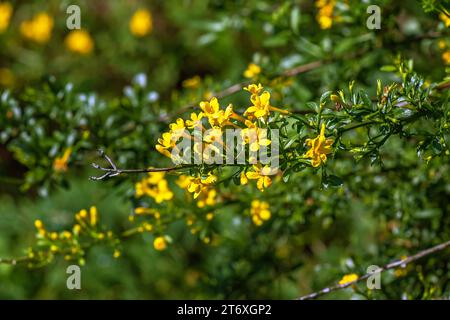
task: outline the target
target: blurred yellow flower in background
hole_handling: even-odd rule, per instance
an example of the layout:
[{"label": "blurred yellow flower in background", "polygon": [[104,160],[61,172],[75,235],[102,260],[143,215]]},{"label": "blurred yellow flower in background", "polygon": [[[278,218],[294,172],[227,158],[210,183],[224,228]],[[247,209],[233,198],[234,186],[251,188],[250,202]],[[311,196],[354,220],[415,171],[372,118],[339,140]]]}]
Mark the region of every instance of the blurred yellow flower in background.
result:
[{"label": "blurred yellow flower in background", "polygon": [[445,64],[450,64],[450,50],[445,51],[442,55],[442,58]]},{"label": "blurred yellow flower in background", "polygon": [[87,31],[83,30],[72,30],[67,36],[65,40],[66,45],[69,50],[73,52],[85,55],[89,54],[93,49],[94,44],[92,39],[90,35]]},{"label": "blurred yellow flower in background", "polygon": [[244,72],[244,77],[249,78],[253,78],[255,77],[261,73],[261,68],[259,65],[252,63],[250,63],[247,68]]},{"label": "blurred yellow flower in background", "polygon": [[68,163],[72,150],[73,149],[69,148],[65,150],[64,154],[60,157],[55,158],[54,162],[53,163],[53,169],[57,172],[63,172],[67,171],[68,165]]},{"label": "blurred yellow flower in background", "polygon": [[146,9],[138,9],[133,15],[130,20],[129,25],[130,30],[132,34],[138,37],[142,37],[148,34],[152,31],[153,26],[151,12]]},{"label": "blurred yellow flower in background", "polygon": [[192,89],[196,89],[200,87],[201,83],[201,77],[197,75],[193,77],[185,80],[182,82],[182,86],[185,88]]},{"label": "blurred yellow flower in background", "polygon": [[0,3],[0,33],[4,32],[6,30],[9,25],[10,20],[12,13],[12,7],[10,3],[8,2],[3,2],[5,3]]},{"label": "blurred yellow flower in background", "polygon": [[165,250],[167,247],[167,242],[165,237],[159,236],[154,239],[153,245],[156,250],[161,251]]},{"label": "blurred yellow flower in background", "polygon": [[450,17],[449,17],[445,14],[444,13],[440,13],[439,17],[444,23],[446,27],[449,27],[450,25]]},{"label": "blurred yellow flower in background", "polygon": [[251,203],[251,207],[250,212],[252,219],[253,223],[258,226],[262,225],[264,221],[270,220],[271,214],[269,207],[269,205],[266,201],[253,200]]},{"label": "blurred yellow flower in background", "polygon": [[331,28],[333,21],[333,12],[336,0],[318,0],[317,2],[316,0],[316,5],[319,9],[319,11],[316,17],[316,19],[319,24],[321,29],[327,29]]},{"label": "blurred yellow flower in background", "polygon": [[54,21],[53,23],[53,18],[46,13],[42,12],[36,15],[30,20],[23,21],[20,26],[20,31],[24,37],[30,40],[34,41],[38,43],[43,44],[49,41],[53,27]]},{"label": "blurred yellow flower in background", "polygon": [[12,85],[13,85],[15,79],[14,75],[10,69],[6,68],[0,68],[0,85],[3,86],[8,87]]}]

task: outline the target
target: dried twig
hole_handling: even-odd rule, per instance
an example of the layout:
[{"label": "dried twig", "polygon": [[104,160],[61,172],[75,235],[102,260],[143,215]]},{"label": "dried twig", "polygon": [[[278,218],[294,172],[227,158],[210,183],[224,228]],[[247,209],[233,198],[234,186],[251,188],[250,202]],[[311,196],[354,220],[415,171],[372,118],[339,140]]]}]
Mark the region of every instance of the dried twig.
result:
[{"label": "dried twig", "polygon": [[[376,273],[380,273],[393,268],[402,267],[406,265],[422,258],[431,254],[442,251],[450,246],[450,240],[430,248],[426,249],[404,259],[393,261],[378,269]],[[367,273],[360,277],[354,281],[339,285],[330,286],[316,292],[297,298],[297,300],[303,300],[314,299],[318,297],[353,285],[374,275],[374,273]]]},{"label": "dried twig", "polygon": [[105,179],[111,177],[117,176],[121,174],[134,173],[160,172],[167,172],[192,167],[193,165],[176,166],[172,167],[158,168],[153,168],[131,169],[122,169],[118,168],[114,162],[110,157],[106,155],[104,151],[100,149],[98,154],[105,159],[109,164],[111,168],[106,168],[101,166],[96,163],[92,163],[93,168],[106,172],[100,176],[91,176],[90,179],[96,181]]}]

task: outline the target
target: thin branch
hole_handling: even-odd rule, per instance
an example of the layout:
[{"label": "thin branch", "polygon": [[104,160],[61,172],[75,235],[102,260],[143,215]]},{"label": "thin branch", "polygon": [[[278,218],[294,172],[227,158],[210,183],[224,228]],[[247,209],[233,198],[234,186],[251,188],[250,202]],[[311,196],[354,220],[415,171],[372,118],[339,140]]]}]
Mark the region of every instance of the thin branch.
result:
[{"label": "thin branch", "polygon": [[[432,254],[438,252],[442,251],[450,246],[450,240],[430,248],[426,249],[404,259],[393,261],[378,269],[375,273],[380,273],[385,271],[391,269],[399,267],[403,267],[410,263],[414,262],[424,257]],[[320,296],[349,287],[374,275],[374,273],[367,273],[357,279],[357,280],[350,282],[344,284],[327,287],[319,291],[297,298],[297,300],[305,300],[318,298]]]},{"label": "thin branch", "polygon": [[136,173],[160,172],[166,172],[193,167],[195,165],[189,165],[179,166],[160,168],[153,168],[131,169],[122,169],[118,168],[114,162],[110,157],[106,155],[104,151],[100,149],[98,154],[105,159],[109,164],[111,168],[106,168],[101,166],[96,163],[92,163],[92,166],[96,169],[100,170],[104,172],[104,174],[100,176],[91,176],[90,179],[96,181],[103,180],[107,178],[117,176],[121,174]]}]

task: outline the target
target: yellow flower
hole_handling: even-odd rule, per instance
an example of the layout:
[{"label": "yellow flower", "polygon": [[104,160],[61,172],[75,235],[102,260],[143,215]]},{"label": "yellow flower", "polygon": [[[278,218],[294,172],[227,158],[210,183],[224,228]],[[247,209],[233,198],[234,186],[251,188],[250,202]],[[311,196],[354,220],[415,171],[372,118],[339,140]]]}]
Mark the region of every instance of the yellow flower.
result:
[{"label": "yellow flower", "polygon": [[212,97],[210,101],[201,101],[199,105],[205,116],[209,118],[211,117],[213,118],[217,118],[220,108],[218,100],[216,97]]},{"label": "yellow flower", "polygon": [[195,89],[199,88],[201,83],[201,79],[200,76],[197,75],[193,77],[185,80],[182,82],[182,86],[185,88],[191,89]]},{"label": "yellow flower", "polygon": [[129,25],[130,30],[132,34],[138,37],[142,37],[148,34],[152,31],[153,26],[151,12],[146,9],[140,9],[135,12],[130,20]]},{"label": "yellow flower", "polygon": [[253,78],[260,74],[261,72],[261,67],[256,64],[252,63],[250,63],[247,68],[244,72],[244,77],[249,78]]},{"label": "yellow flower", "polygon": [[135,193],[137,198],[144,196],[144,195],[152,197],[156,203],[162,203],[160,202],[171,200],[173,197],[173,192],[169,189],[167,180],[164,179],[165,172],[150,172],[147,177],[142,179],[140,182],[136,183],[135,188]]},{"label": "yellow flower", "polygon": [[329,155],[332,151],[331,145],[334,143],[334,139],[326,139],[325,134],[325,125],[323,122],[320,133],[316,138],[312,139],[306,139],[306,143],[311,149],[306,152],[305,156],[312,159],[311,164],[313,167],[317,167],[326,162],[328,153]]},{"label": "yellow flower", "polygon": [[357,274],[351,273],[353,274],[344,275],[342,279],[339,281],[339,285],[344,285],[348,283],[354,282],[355,281],[359,278]]},{"label": "yellow flower", "polygon": [[34,223],[35,226],[38,232],[41,236],[45,236],[46,232],[45,229],[43,222],[40,220],[36,220]]},{"label": "yellow flower", "polygon": [[188,192],[193,193],[194,193],[194,199],[196,199],[202,192],[206,191],[217,181],[217,177],[210,172],[209,172],[207,176],[205,177],[189,177],[189,183],[187,187]]},{"label": "yellow flower", "polygon": [[53,18],[46,13],[42,12],[32,18],[31,20],[23,21],[20,26],[20,30],[23,36],[26,38],[36,42],[40,44],[43,44],[49,41],[53,27]]},{"label": "yellow flower", "polygon": [[203,112],[203,115],[207,117],[209,122],[212,127],[217,126],[221,127],[229,123],[228,121],[233,114],[234,114],[232,104],[228,105],[225,111],[220,109],[219,103],[216,97],[212,97],[210,101],[204,101],[200,102],[199,106]]},{"label": "yellow flower", "polygon": [[240,183],[241,185],[245,185],[248,184],[248,179],[245,172],[241,172],[240,177]]},{"label": "yellow flower", "polygon": [[246,116],[248,115],[253,116],[257,118],[267,118],[270,112],[270,94],[268,91],[264,91],[261,95],[252,95],[251,98],[251,102],[254,104],[248,108],[247,109],[244,114]]},{"label": "yellow flower", "polygon": [[269,175],[272,175],[276,173],[268,166],[267,165],[263,167],[259,164],[257,165],[253,165],[253,169],[254,171],[247,172],[246,175],[247,178],[253,180],[257,180],[257,187],[260,191],[264,191],[264,189],[269,187],[271,185],[272,181]]},{"label": "yellow flower", "polygon": [[327,29],[331,28],[333,21],[333,13],[336,1],[334,0],[318,0],[317,2],[316,0],[316,5],[319,9],[319,11],[316,17],[316,19],[319,24],[321,29]]},{"label": "yellow flower", "polygon": [[271,213],[269,209],[269,205],[266,201],[253,200],[251,203],[251,207],[250,212],[252,219],[253,223],[258,226],[262,225],[264,221],[266,221],[270,219],[271,215]]},{"label": "yellow flower", "polygon": [[162,134],[162,138],[157,139],[159,144],[156,145],[156,147],[157,151],[166,156],[170,158],[171,158],[171,151],[170,153],[168,149],[173,149],[176,145],[176,144],[177,139],[172,133],[168,132]]},{"label": "yellow flower", "polygon": [[444,13],[440,13],[439,17],[444,23],[446,27],[449,27],[450,25],[450,17],[449,17],[445,14]]},{"label": "yellow flower", "polygon": [[9,24],[13,9],[11,4],[8,2],[3,2],[5,3],[0,3],[0,33],[4,32],[7,28],[9,25]]},{"label": "yellow flower", "polygon": [[445,51],[442,55],[442,58],[445,64],[450,64],[450,50]]},{"label": "yellow flower", "polygon": [[68,35],[65,40],[65,43],[69,50],[73,52],[78,53],[84,55],[90,54],[93,48],[93,41],[91,37],[87,31],[83,30],[72,30]]},{"label": "yellow flower", "polygon": [[201,112],[197,114],[195,113],[191,113],[190,118],[190,120],[186,120],[185,123],[188,129],[193,129],[197,127],[201,127],[201,120],[203,117],[203,113]]},{"label": "yellow flower", "polygon": [[156,250],[161,251],[165,250],[167,247],[167,241],[165,237],[161,236],[154,238],[154,240],[153,245]]},{"label": "yellow flower", "polygon": [[210,212],[212,213],[207,213],[206,216],[206,220],[209,221],[213,220],[214,216],[214,213]]},{"label": "yellow flower", "polygon": [[68,163],[72,150],[71,148],[67,148],[62,156],[60,157],[55,158],[53,164],[53,169],[57,172],[63,172],[67,171],[68,167]]},{"label": "yellow flower", "polygon": [[91,226],[95,226],[97,224],[98,216],[98,212],[96,207],[94,206],[93,205],[90,209],[90,222]]},{"label": "yellow flower", "polygon": [[113,257],[115,258],[119,258],[121,256],[121,252],[120,251],[116,249],[115,251],[114,249]]},{"label": "yellow flower", "polygon": [[263,89],[263,86],[259,83],[258,85],[254,84],[251,84],[246,87],[243,88],[244,90],[249,92],[253,95],[259,95]]},{"label": "yellow flower", "polygon": [[256,124],[251,123],[250,121],[246,121],[247,128],[243,129],[241,132],[241,136],[243,139],[244,144],[250,144],[250,151],[255,152],[259,150],[261,146],[267,146],[271,144],[271,141],[267,137],[267,129],[263,129],[259,128]]},{"label": "yellow flower", "polygon": [[185,124],[183,119],[179,118],[176,121],[176,122],[169,124],[170,133],[172,134],[172,139],[178,140],[183,134],[185,129]]},{"label": "yellow flower", "polygon": [[210,188],[212,189],[207,190],[201,194],[200,195],[198,198],[197,202],[197,206],[198,208],[202,208],[206,206],[211,206],[215,204],[216,204],[216,200],[217,192],[214,188]]}]

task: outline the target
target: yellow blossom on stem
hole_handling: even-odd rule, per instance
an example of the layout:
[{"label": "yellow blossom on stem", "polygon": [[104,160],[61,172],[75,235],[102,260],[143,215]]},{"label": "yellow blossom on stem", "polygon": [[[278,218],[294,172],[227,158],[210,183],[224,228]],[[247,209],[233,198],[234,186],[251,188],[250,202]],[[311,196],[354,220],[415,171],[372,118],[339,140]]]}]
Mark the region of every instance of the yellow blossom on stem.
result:
[{"label": "yellow blossom on stem", "polygon": [[339,281],[339,285],[344,285],[348,283],[354,282],[355,281],[359,278],[357,274],[351,273],[353,274],[344,275],[342,279]]},{"label": "yellow blossom on stem", "polygon": [[53,18],[46,13],[42,12],[35,16],[30,20],[23,21],[20,26],[20,30],[23,36],[26,38],[36,42],[40,44],[43,44],[49,41],[53,27],[54,21],[53,23]]},{"label": "yellow blossom on stem", "polygon": [[257,127],[256,123],[251,123],[250,121],[246,121],[247,128],[246,128],[241,131],[241,135],[243,139],[243,144],[249,144],[250,151],[255,152],[259,150],[261,146],[267,146],[271,144],[271,141],[267,137],[267,129],[262,129]]},{"label": "yellow blossom on stem", "polygon": [[8,2],[3,2],[1,3],[0,4],[0,33],[2,33],[6,30],[9,25],[13,9],[11,4]]},{"label": "yellow blossom on stem", "polygon": [[68,167],[68,163],[72,150],[72,148],[67,148],[62,156],[60,157],[55,158],[53,164],[53,169],[57,172],[63,172],[67,171]]},{"label": "yellow blossom on stem", "polygon": [[154,147],[158,150],[157,151],[166,156],[170,158],[171,158],[171,153],[168,149],[172,149],[176,146],[176,142],[177,140],[172,133],[168,132],[162,134],[162,138],[158,138],[158,144]]},{"label": "yellow blossom on stem", "polygon": [[328,139],[325,136],[325,124],[323,123],[321,127],[320,134],[316,138],[312,139],[306,139],[306,144],[311,148],[306,152],[305,156],[312,159],[310,164],[314,167],[317,167],[321,165],[326,162],[328,153],[329,155],[332,151],[331,145],[335,142],[332,138]]},{"label": "yellow blossom on stem", "polygon": [[251,203],[251,207],[250,212],[252,219],[253,223],[258,226],[262,225],[264,221],[270,220],[271,214],[269,207],[269,205],[266,201],[253,200]]},{"label": "yellow blossom on stem", "polygon": [[248,184],[248,179],[245,172],[243,172],[245,171],[241,172],[240,177],[240,184],[242,185],[244,185]]},{"label": "yellow blossom on stem", "polygon": [[253,78],[260,74],[261,72],[261,67],[258,65],[254,63],[250,63],[247,68],[244,72],[244,77],[249,78]]},{"label": "yellow blossom on stem", "polygon": [[253,180],[257,180],[257,187],[260,191],[264,191],[264,189],[269,187],[271,185],[272,181],[269,175],[272,175],[276,173],[267,165],[263,167],[262,168],[261,164],[257,164],[252,167],[254,171],[250,171],[246,173],[246,177],[249,179]]},{"label": "yellow blossom on stem", "polygon": [[70,51],[84,55],[86,55],[92,52],[94,44],[92,39],[88,32],[84,30],[72,30],[68,35],[65,40],[65,44]]},{"label": "yellow blossom on stem", "polygon": [[249,92],[253,95],[259,95],[263,89],[263,86],[259,83],[258,85],[254,84],[251,84],[246,87],[243,88],[244,90]]},{"label": "yellow blossom on stem", "polygon": [[210,172],[209,172],[207,176],[205,177],[197,176],[199,177],[189,177],[189,184],[187,185],[187,189],[189,192],[194,194],[194,199],[196,199],[202,192],[206,191],[217,181],[217,177]]},{"label": "yellow blossom on stem", "polygon": [[146,9],[138,9],[133,15],[130,20],[129,25],[130,30],[132,34],[138,37],[142,37],[148,34],[152,31],[153,26],[152,17],[150,11]]},{"label": "yellow blossom on stem", "polygon": [[190,129],[199,128],[201,127],[201,120],[203,117],[203,113],[201,112],[197,113],[199,114],[193,113],[191,113],[190,118],[190,119],[185,121],[186,127]]},{"label": "yellow blossom on stem", "polygon": [[254,104],[248,108],[247,109],[244,114],[245,116],[249,115],[253,116],[257,118],[267,118],[270,112],[270,94],[268,91],[264,91],[261,95],[257,95],[255,94],[251,96],[251,102]]}]

